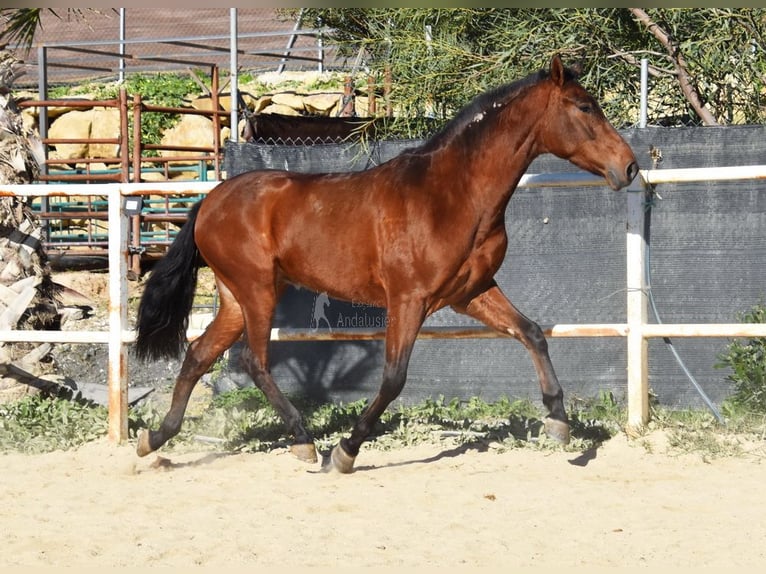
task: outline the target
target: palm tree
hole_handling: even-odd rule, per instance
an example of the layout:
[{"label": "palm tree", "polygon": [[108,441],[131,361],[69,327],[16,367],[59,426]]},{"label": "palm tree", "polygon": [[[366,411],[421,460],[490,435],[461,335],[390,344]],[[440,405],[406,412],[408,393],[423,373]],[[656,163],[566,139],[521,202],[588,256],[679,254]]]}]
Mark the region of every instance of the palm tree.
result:
[{"label": "palm tree", "polygon": [[[17,43],[19,47],[27,50],[31,47],[34,37],[41,25],[41,21],[44,9],[38,8],[2,8],[0,11],[0,21],[5,21],[4,29],[0,29],[0,42],[13,43]],[[76,18],[81,18],[84,11],[81,9],[67,8],[67,14]],[[50,8],[47,11],[57,17],[60,17],[54,9]]]},{"label": "palm tree", "polygon": [[[0,198],[0,330],[23,328],[45,329],[57,328],[58,315],[54,298],[54,285],[50,275],[50,267],[42,242],[42,228],[39,220],[31,209],[26,198],[12,196]],[[25,184],[35,181],[39,173],[42,147],[38,138],[24,126],[20,112],[11,94],[11,89],[20,61],[11,52],[0,48],[0,184]],[[0,343],[0,401],[16,398],[34,388],[29,386],[43,370],[43,360],[50,350],[50,345],[46,344],[34,346],[25,344],[7,345]]]}]

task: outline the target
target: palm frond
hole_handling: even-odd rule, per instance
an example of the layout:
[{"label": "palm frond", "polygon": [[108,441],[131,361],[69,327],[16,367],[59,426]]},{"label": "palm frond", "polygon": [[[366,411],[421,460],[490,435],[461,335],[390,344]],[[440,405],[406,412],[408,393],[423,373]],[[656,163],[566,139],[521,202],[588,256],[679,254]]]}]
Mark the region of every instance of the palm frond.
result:
[{"label": "palm frond", "polygon": [[[16,9],[4,8],[0,10],[0,16],[4,22],[4,26],[0,32],[0,42],[11,43],[16,43],[22,48],[28,51],[32,46],[35,35],[40,25],[43,8],[32,8]],[[56,14],[52,9],[48,9],[54,14]]]}]

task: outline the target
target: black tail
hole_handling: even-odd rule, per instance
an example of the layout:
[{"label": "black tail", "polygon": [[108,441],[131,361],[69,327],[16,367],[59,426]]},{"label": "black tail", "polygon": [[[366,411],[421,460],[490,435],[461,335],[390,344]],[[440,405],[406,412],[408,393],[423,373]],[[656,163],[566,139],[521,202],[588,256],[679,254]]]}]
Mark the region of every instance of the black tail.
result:
[{"label": "black tail", "polygon": [[194,226],[201,200],[191,208],[187,221],[182,227],[167,253],[153,268],[148,279],[138,308],[137,331],[135,354],[140,360],[155,360],[178,357],[185,347],[189,313],[192,307],[197,279],[197,274],[201,261],[194,237]]}]

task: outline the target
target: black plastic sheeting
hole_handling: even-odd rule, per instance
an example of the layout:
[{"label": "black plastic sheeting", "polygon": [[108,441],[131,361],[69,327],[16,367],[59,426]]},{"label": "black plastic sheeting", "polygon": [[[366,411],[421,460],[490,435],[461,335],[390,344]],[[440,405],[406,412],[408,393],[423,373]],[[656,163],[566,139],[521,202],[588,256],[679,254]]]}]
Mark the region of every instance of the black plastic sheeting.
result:
[{"label": "black plastic sheeting", "polygon": [[[509,246],[504,264],[495,278],[517,308],[539,324],[572,323],[624,323],[626,319],[626,192],[614,192],[607,187],[517,189],[507,210]],[[737,323],[741,313],[766,300],[766,186],[765,180],[658,185],[659,197],[647,208],[650,226],[649,256],[653,297],[663,323]],[[529,355],[514,339],[450,340],[420,340],[416,343],[401,403],[410,404],[428,397],[467,398],[477,396],[490,401],[502,397],[540,399],[540,391]],[[347,402],[376,395],[383,366],[383,341],[279,342],[271,344],[272,373],[285,393],[301,392],[318,399]],[[652,148],[662,154],[657,169],[757,165],[766,164],[766,126],[631,129],[620,132],[632,146],[642,168],[652,168]],[[421,142],[411,140],[298,147],[227,142],[224,162],[228,176],[255,169],[283,169],[302,172],[352,171],[376,165]],[[595,397],[602,391],[611,391],[620,401],[626,397],[626,340],[615,338],[549,338],[550,354],[567,397]],[[314,309],[324,310],[330,327],[382,327],[385,323],[385,310],[332,300],[323,306],[316,293],[295,288],[287,293],[278,308],[274,326],[327,329],[328,324],[314,322]],[[649,386],[660,404],[675,408],[702,408],[705,404],[662,339],[649,339]],[[716,405],[732,393],[727,370],[715,367],[730,340],[725,338],[676,338],[671,341],[692,375]],[[550,155],[534,161],[527,173],[574,172],[579,169]],[[426,325],[472,325],[473,320],[445,308],[428,319]],[[238,385],[251,384],[242,373],[231,373]],[[237,347],[231,351],[232,365],[236,364]]]}]

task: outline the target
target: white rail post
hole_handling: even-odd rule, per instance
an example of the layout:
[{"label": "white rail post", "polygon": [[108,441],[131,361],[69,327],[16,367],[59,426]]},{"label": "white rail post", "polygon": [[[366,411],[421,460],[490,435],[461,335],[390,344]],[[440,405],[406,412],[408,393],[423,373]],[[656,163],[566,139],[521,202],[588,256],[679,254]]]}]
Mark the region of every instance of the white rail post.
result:
[{"label": "white rail post", "polygon": [[120,185],[114,185],[110,191],[108,209],[109,233],[108,237],[109,277],[109,321],[108,356],[108,439],[112,442],[120,443],[128,439],[128,403],[127,350],[123,340],[123,332],[127,324],[127,284],[128,262],[128,216],[124,213],[122,191]]},{"label": "white rail post", "polygon": [[645,277],[646,251],[646,239],[644,234],[646,191],[643,175],[639,174],[628,189],[627,206],[627,238],[626,251],[627,273],[627,375],[628,397],[628,426],[641,429],[648,421],[649,412],[648,397],[648,343],[643,331],[647,318],[647,299]]},{"label": "white rail post", "polygon": [[[626,233],[627,237],[626,252],[627,275],[626,279],[627,293],[626,309],[627,321],[627,375],[628,397],[628,426],[638,430],[648,422],[649,415],[648,394],[648,343],[644,330],[648,314],[645,267],[646,263],[645,210],[648,186],[642,170],[628,188]],[[648,59],[641,60],[640,91],[641,95],[639,127],[645,128],[647,124],[648,74]]]}]

